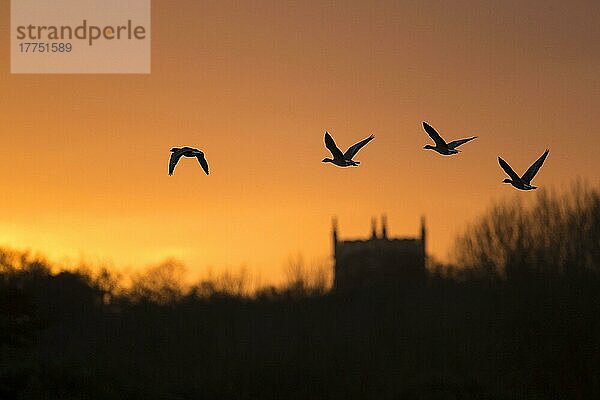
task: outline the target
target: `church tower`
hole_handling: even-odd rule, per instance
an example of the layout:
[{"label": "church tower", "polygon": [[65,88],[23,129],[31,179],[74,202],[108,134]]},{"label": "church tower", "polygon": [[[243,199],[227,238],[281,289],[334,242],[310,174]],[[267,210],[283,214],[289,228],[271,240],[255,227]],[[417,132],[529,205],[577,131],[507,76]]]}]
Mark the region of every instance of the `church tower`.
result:
[{"label": "church tower", "polygon": [[[413,282],[423,281],[427,276],[425,254],[426,256],[426,230],[425,219],[421,218],[421,225],[420,234],[413,237],[391,237],[388,232],[386,214],[371,220],[371,233],[369,238],[348,240],[339,235],[337,220],[333,218],[332,235],[334,261],[333,266],[334,277],[333,290],[344,290],[356,288],[383,285],[387,286]],[[381,227],[376,226],[379,219]]]}]

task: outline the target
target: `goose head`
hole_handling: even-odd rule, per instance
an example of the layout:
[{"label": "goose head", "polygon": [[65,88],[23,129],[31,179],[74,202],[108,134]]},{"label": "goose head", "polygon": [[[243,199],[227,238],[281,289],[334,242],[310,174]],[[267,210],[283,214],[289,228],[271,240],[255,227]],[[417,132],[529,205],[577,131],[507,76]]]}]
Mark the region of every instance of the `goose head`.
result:
[{"label": "goose head", "polygon": [[425,149],[434,149],[434,147],[428,144],[429,145],[426,145],[422,148]]},{"label": "goose head", "polygon": [[324,163],[329,162],[333,162],[333,159],[327,158],[325,158],[321,161]]},{"label": "goose head", "polygon": [[507,178],[502,181],[504,183],[512,184],[512,180]]}]

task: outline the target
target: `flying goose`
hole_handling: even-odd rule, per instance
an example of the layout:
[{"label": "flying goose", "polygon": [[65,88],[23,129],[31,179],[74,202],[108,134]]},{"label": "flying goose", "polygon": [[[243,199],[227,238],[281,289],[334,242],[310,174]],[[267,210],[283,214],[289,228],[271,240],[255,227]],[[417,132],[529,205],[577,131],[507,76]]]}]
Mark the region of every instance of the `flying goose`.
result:
[{"label": "flying goose", "polygon": [[203,152],[197,149],[189,147],[185,147],[179,148],[175,147],[170,149],[171,153],[169,164],[169,175],[172,175],[177,164],[179,160],[182,156],[187,157],[195,157],[204,171],[208,176],[209,172],[209,167]]},{"label": "flying goose", "polygon": [[435,143],[435,146],[427,145],[424,146],[424,149],[431,149],[437,152],[442,155],[451,155],[459,153],[460,151],[455,149],[465,143],[477,138],[477,136],[472,137],[453,141],[447,144],[444,139],[440,136],[436,130],[426,122],[422,122],[423,126],[427,133]]},{"label": "flying goose", "polygon": [[509,183],[516,188],[522,190],[532,190],[537,188],[536,186],[532,186],[531,182],[541,167],[549,153],[548,148],[527,170],[522,177],[519,177],[506,161],[499,157],[498,158],[499,163],[503,170],[509,175],[511,179],[505,178],[502,183]]},{"label": "flying goose", "polygon": [[374,139],[374,134],[353,145],[344,153],[338,148],[330,134],[326,130],[325,135],[325,144],[327,148],[331,152],[333,159],[328,158],[324,158],[322,161],[323,163],[330,162],[339,167],[357,166],[361,163],[358,161],[353,161],[352,159],[358,152],[361,148]]}]

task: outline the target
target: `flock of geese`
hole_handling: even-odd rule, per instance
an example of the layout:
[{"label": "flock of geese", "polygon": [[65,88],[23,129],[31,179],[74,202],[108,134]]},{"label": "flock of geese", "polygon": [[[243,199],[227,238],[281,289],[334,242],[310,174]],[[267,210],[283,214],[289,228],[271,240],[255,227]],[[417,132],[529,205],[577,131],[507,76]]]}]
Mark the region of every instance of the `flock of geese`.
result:
[{"label": "flock of geese", "polygon": [[[325,146],[331,153],[333,158],[323,158],[322,163],[331,163],[339,167],[359,166],[360,162],[352,159],[363,147],[376,137],[372,135],[351,146],[344,153],[339,149],[331,135],[325,131]],[[530,183],[533,179],[543,164],[549,152],[548,148],[527,170],[522,176],[519,176],[510,166],[507,162],[500,157],[498,157],[499,164],[509,177],[503,180],[503,183],[509,183],[514,187],[520,190],[532,190],[538,188]],[[434,128],[426,122],[423,122],[423,128],[429,136],[435,143],[435,146],[425,144],[424,149],[428,149],[433,150],[442,155],[448,156],[457,154],[461,151],[456,148],[466,143],[477,138],[476,136],[446,142]],[[170,150],[171,154],[169,164],[169,175],[172,175],[179,160],[183,157],[196,158],[204,171],[208,176],[209,172],[209,166],[203,152],[195,148],[187,147],[179,148],[175,147]]]}]

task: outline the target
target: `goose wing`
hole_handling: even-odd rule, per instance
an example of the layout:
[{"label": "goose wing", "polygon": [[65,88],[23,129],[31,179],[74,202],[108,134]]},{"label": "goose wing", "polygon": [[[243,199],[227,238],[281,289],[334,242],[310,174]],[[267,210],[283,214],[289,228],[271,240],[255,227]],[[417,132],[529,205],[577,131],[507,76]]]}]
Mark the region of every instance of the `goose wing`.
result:
[{"label": "goose wing", "polygon": [[476,136],[468,138],[452,141],[447,144],[448,148],[453,149],[454,149],[478,137]]},{"label": "goose wing", "polygon": [[529,184],[533,179],[543,164],[545,160],[549,153],[549,150],[547,149],[528,169],[524,174],[521,179],[525,182]]},{"label": "goose wing", "polygon": [[204,153],[200,151],[197,151],[199,152],[195,155],[199,163],[204,171],[208,176],[209,173],[209,167],[206,159],[205,158]]},{"label": "goose wing", "polygon": [[177,164],[179,160],[182,156],[184,152],[183,149],[179,149],[175,151],[172,151],[169,162],[169,175],[172,175]]},{"label": "goose wing", "polygon": [[372,140],[374,139],[374,135],[371,134],[370,136],[355,144],[350,147],[344,154],[344,158],[350,160],[357,154],[359,150]]},{"label": "goose wing", "polygon": [[498,159],[499,163],[502,168],[510,177],[513,181],[520,181],[521,179],[512,168],[511,168],[509,164],[500,157],[498,157]]},{"label": "goose wing", "polygon": [[326,131],[325,136],[325,144],[327,148],[331,153],[335,160],[336,159],[342,159],[345,157],[344,156],[340,149],[338,148],[330,134]]},{"label": "goose wing", "polygon": [[424,129],[430,137],[436,144],[436,146],[441,147],[446,147],[448,146],[444,139],[440,136],[436,130],[426,122],[421,123],[423,124]]}]

